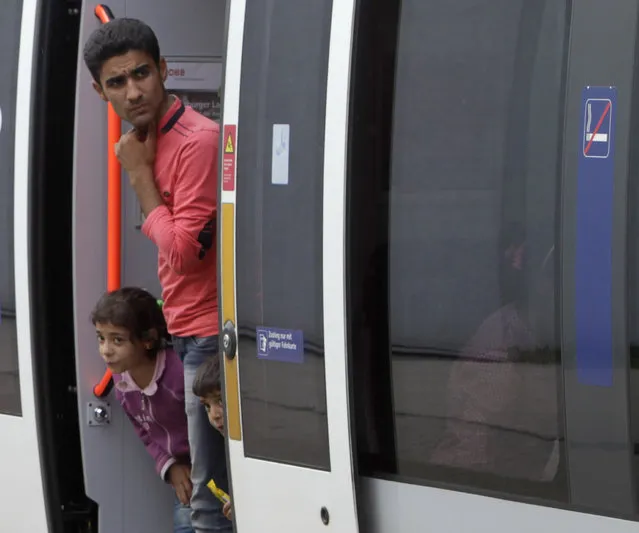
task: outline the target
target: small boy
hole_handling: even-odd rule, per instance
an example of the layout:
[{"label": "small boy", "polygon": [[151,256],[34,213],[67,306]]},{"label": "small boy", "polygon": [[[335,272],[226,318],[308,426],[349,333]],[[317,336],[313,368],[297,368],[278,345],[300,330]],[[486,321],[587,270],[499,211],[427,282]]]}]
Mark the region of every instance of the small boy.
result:
[{"label": "small boy", "polygon": [[[210,424],[225,437],[225,430],[224,407],[222,396],[220,359],[219,356],[208,357],[203,364],[199,367],[193,381],[192,388],[194,395],[198,397],[206,410]],[[227,519],[232,520],[232,511],[231,502],[224,503],[223,512]]]}]

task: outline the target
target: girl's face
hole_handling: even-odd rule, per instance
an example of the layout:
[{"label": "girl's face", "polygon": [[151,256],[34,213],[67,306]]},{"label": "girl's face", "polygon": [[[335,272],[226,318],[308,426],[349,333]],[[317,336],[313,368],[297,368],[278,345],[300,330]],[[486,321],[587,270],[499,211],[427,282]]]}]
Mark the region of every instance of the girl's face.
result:
[{"label": "girl's face", "polygon": [[133,340],[130,333],[127,329],[110,324],[96,323],[96,331],[99,344],[99,351],[101,356],[109,369],[115,374],[119,374],[133,370],[140,366],[148,364],[150,360],[146,351],[152,347],[152,343],[138,340]]}]

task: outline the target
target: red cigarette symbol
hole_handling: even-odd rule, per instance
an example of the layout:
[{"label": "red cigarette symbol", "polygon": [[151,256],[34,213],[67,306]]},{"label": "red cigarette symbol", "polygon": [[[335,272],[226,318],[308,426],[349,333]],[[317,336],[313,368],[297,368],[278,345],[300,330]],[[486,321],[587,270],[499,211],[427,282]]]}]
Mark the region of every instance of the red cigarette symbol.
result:
[{"label": "red cigarette symbol", "polygon": [[608,101],[603,113],[591,135],[591,138],[586,147],[583,154],[587,155],[596,136],[603,123],[603,122],[609,111],[611,107],[611,103],[612,102]]}]

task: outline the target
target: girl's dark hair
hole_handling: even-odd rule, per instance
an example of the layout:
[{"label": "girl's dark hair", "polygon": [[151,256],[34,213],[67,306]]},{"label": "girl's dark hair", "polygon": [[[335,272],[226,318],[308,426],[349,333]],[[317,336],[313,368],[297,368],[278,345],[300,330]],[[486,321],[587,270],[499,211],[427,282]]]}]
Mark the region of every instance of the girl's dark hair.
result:
[{"label": "girl's dark hair", "polygon": [[91,320],[94,325],[98,323],[111,325],[128,329],[133,340],[146,341],[153,339],[152,333],[153,329],[157,334],[157,341],[149,351],[150,357],[155,357],[158,351],[164,347],[169,337],[166,322],[161,309],[155,297],[143,289],[132,287],[125,287],[114,291],[105,293],[99,300],[91,314]]},{"label": "girl's dark hair", "polygon": [[152,29],[142,21],[131,18],[116,18],[102,25],[92,33],[85,45],[83,53],[84,61],[96,82],[100,84],[100,73],[104,63],[114,57],[123,55],[130,51],[140,51],[148,54],[158,67],[160,62],[160,50],[158,40]]},{"label": "girl's dark hair", "polygon": [[217,393],[221,391],[221,373],[220,356],[216,354],[206,359],[199,367],[194,378],[192,389],[195,396],[202,398]]}]

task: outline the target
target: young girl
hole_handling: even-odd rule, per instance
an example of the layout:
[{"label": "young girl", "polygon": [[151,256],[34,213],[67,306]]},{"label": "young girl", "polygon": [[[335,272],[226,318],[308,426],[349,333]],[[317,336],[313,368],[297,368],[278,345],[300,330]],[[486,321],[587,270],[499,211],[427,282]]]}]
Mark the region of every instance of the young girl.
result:
[{"label": "young girl", "polygon": [[96,330],[99,343],[99,351],[107,366],[113,373],[117,397],[154,462],[158,474],[174,488],[176,495],[174,514],[174,533],[194,533],[191,524],[189,503],[192,491],[187,430],[187,421],[184,405],[184,385],[183,366],[177,355],[164,344],[168,336],[164,317],[156,299],[150,293],[138,288],[123,288],[101,296],[93,311],[91,318]]}]

